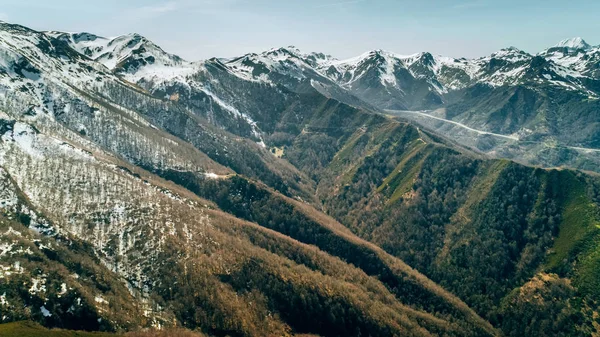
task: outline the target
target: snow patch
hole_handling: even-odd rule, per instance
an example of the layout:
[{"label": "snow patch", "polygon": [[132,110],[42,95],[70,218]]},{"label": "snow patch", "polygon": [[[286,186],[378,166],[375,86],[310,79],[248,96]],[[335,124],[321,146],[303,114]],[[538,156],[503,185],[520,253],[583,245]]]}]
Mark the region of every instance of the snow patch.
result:
[{"label": "snow patch", "polygon": [[220,176],[214,173],[210,172],[206,172],[205,174],[204,172],[204,176],[209,179],[219,179],[220,177]]},{"label": "snow patch", "polygon": [[29,290],[29,293],[33,295],[40,293],[45,293],[46,291],[46,280],[45,275],[40,276],[42,277],[37,278],[33,278],[31,279],[32,283],[32,285]]},{"label": "snow patch", "polygon": [[6,298],[6,292],[4,292],[3,295],[0,296],[0,305],[3,306],[9,306],[9,303]]},{"label": "snow patch", "polygon": [[50,317],[53,315],[44,307],[46,306],[41,306],[40,309],[41,312],[44,317]]}]

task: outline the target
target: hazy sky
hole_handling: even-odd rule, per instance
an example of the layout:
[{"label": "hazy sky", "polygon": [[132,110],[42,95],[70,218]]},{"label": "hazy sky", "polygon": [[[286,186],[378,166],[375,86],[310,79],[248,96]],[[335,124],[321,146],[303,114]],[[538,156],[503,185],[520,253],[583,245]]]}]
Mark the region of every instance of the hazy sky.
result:
[{"label": "hazy sky", "polygon": [[600,44],[600,1],[596,0],[424,0],[420,1],[394,0],[137,0],[0,0],[0,19],[40,30],[85,31],[105,36],[114,36],[131,32],[137,32],[149,38],[169,52],[177,54],[189,60],[198,60],[215,56],[229,57],[281,46],[294,45],[304,51],[321,51],[342,58],[354,56],[372,49],[383,49],[403,54],[425,51],[455,57],[474,57],[486,55],[504,47],[513,46],[535,53],[565,38],[580,36],[593,45]]}]

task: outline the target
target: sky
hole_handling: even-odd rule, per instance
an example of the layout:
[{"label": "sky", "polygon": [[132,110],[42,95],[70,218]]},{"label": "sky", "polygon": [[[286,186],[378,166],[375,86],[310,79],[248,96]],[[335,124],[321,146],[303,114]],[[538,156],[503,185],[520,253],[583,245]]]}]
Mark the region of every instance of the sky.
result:
[{"label": "sky", "polygon": [[472,58],[488,55],[502,48],[514,46],[534,54],[567,38],[580,36],[593,45],[600,45],[600,0],[444,0],[423,0],[419,1],[395,0],[145,0],[0,0],[0,20],[24,25],[37,30],[84,31],[108,37],[135,32],[145,36],[169,52],[190,60],[200,60],[212,57],[231,57],[272,48],[293,45],[305,52],[323,52],[339,58],[349,58],[374,49],[382,49],[402,54],[411,54],[424,51],[447,56]]}]

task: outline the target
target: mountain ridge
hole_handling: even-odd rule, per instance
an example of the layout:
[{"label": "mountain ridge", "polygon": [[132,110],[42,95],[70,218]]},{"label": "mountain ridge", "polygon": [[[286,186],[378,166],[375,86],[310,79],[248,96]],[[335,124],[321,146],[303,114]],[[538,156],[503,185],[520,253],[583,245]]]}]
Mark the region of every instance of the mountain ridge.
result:
[{"label": "mountain ridge", "polygon": [[[431,89],[434,83],[468,83],[456,69],[465,66],[460,59],[441,81],[434,74],[443,72],[433,55],[423,52],[403,61],[381,51],[370,54],[353,69],[359,79],[346,88],[314,68],[332,58],[281,48],[232,60],[209,59],[191,70],[135,36],[112,70],[69,47],[68,42],[21,26],[1,24],[0,81],[0,210],[0,309],[8,320],[30,319],[52,327],[115,331],[177,325],[217,336],[296,335],[450,336],[553,335],[584,336],[596,331],[598,293],[594,285],[598,261],[596,247],[600,184],[595,177],[570,170],[546,170],[486,157],[444,139],[433,132],[381,112],[380,103],[402,105],[471,103],[482,95],[504,102],[503,109],[481,109],[516,123],[491,125],[503,131],[519,129],[523,101],[537,108],[549,102],[537,101],[544,90],[565,94],[564,85],[534,88],[535,80],[554,70],[555,64],[511,48],[482,61],[488,78],[514,65],[522,68],[523,83],[495,87],[483,84],[457,90],[456,97]],[[460,116],[464,111],[450,109],[434,113]],[[175,73],[157,71],[155,66],[186,70]],[[561,84],[576,80],[563,76]],[[573,214],[586,214],[580,222]],[[535,125],[535,116],[524,121]]]},{"label": "mountain ridge", "polygon": [[[180,99],[182,88],[187,92],[186,100],[200,98],[214,109],[229,112],[226,120],[215,122],[229,128],[236,123],[243,136],[251,136],[263,143],[261,123],[254,114],[246,112],[250,107],[228,94],[226,88],[220,88],[217,77],[223,76],[210,69],[219,69],[238,77],[243,81],[256,81],[272,87],[271,91],[282,85],[286,89],[300,94],[316,90],[322,94],[354,106],[370,110],[431,110],[444,108],[446,118],[489,133],[518,134],[520,144],[517,148],[508,143],[480,148],[477,135],[464,135],[453,140],[493,156],[513,158],[527,163],[551,167],[565,165],[589,170],[599,159],[592,153],[574,150],[580,148],[594,148],[593,135],[597,132],[592,112],[597,101],[600,80],[578,72],[594,62],[592,58],[577,66],[558,61],[555,54],[545,57],[526,53],[515,48],[505,48],[489,56],[471,60],[446,58],[423,53],[405,56],[379,50],[367,53],[348,61],[341,61],[325,55],[303,53],[293,47],[272,49],[261,54],[251,54],[223,62],[214,59],[197,63],[190,63],[165,52],[148,40],[136,34],[128,34],[107,41],[129,39],[134,47],[125,49],[122,65],[114,62],[113,73],[156,94],[160,93],[170,99]],[[548,97],[557,91],[574,105],[580,105],[590,119],[585,133],[574,137],[569,127],[557,125],[558,120],[572,118],[572,113],[559,110],[571,104],[561,103],[557,109]],[[513,97],[530,117],[502,121],[506,109],[513,109],[508,101],[496,99],[491,101],[480,92],[497,92],[497,98],[512,92],[531,92],[524,96],[519,94]],[[68,34],[53,32],[48,34],[56,36],[70,44],[101,38],[90,34]],[[534,151],[539,151],[539,146],[528,146],[526,141],[550,144],[558,142],[559,147],[546,146],[554,159],[548,156],[535,158]],[[199,76],[217,79],[209,84],[191,79]],[[441,123],[433,128],[452,137]],[[541,103],[529,104],[524,97],[533,97]],[[561,146],[572,149],[568,155],[557,150]],[[473,106],[484,106],[478,112],[472,111]],[[503,123],[513,123],[510,127],[498,127]],[[344,70],[344,75],[335,67],[352,68]],[[597,55],[592,47],[587,53]],[[142,48],[142,53],[131,52]],[[423,119],[412,119],[420,124]],[[146,43],[154,47],[145,49]]]}]

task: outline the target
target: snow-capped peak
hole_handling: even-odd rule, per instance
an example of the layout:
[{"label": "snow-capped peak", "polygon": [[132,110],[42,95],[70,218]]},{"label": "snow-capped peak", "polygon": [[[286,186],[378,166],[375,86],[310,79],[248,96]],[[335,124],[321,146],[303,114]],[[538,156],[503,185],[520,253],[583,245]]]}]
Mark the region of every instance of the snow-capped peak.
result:
[{"label": "snow-capped peak", "polygon": [[574,37],[576,38],[572,38],[566,39],[561,41],[556,45],[553,47],[560,48],[567,48],[573,50],[587,50],[591,48],[591,45],[590,45],[580,37]]},{"label": "snow-capped peak", "polygon": [[319,64],[320,71],[325,74],[333,80],[336,81],[346,87],[359,80],[365,77],[375,76],[379,78],[380,83],[384,86],[390,85],[394,86],[398,83],[395,74],[398,69],[406,67],[402,61],[402,56],[380,49],[376,49],[353,58],[342,60],[338,60],[331,58]]},{"label": "snow-capped peak", "polygon": [[149,54],[145,56],[151,56],[155,59],[151,63],[159,62],[172,65],[180,64],[184,62],[180,57],[167,53],[151,41],[136,33],[132,33],[119,36],[112,38],[107,38],[84,32],[80,33],[47,32],[46,34],[62,40],[70,44],[72,48],[114,70],[119,64],[129,57],[136,56],[140,57],[144,54]]},{"label": "snow-capped peak", "polygon": [[511,61],[511,62],[520,61],[531,58],[533,56],[526,52],[515,47],[507,47],[509,48],[504,48],[494,53],[489,57],[499,59],[505,59]]},{"label": "snow-capped peak", "polygon": [[314,52],[307,55],[305,55],[305,60],[312,66],[316,68],[321,67],[321,66],[330,64],[332,62],[337,61],[337,59],[330,55],[322,53]]},{"label": "snow-capped peak", "polygon": [[107,38],[88,33],[73,33],[47,32],[46,34],[60,39],[82,54],[104,65],[111,70],[132,82],[137,82],[143,79],[147,81],[163,80],[181,76],[185,76],[195,71],[197,67],[192,63],[186,61],[175,55],[167,53],[157,45],[140,34],[132,33],[111,38]]},{"label": "snow-capped peak", "polygon": [[337,60],[331,64],[339,68],[350,69],[355,68],[359,66],[368,62],[381,63],[394,63],[402,56],[380,49],[369,51],[355,57],[351,58],[342,60]]},{"label": "snow-capped peak", "polygon": [[288,82],[288,86],[292,87],[307,79],[316,79],[320,82],[327,79],[316,70],[324,64],[334,60],[331,56],[315,53],[305,54],[297,48],[293,46],[273,48],[258,54],[256,53],[250,53],[233,59],[226,62],[226,66],[237,76],[241,77],[248,80],[272,83],[273,76],[280,79],[285,78],[284,82]]},{"label": "snow-capped peak", "polygon": [[70,33],[53,31],[49,31],[44,34],[60,40],[68,44],[71,48],[88,57],[94,59],[98,56],[97,54],[103,51],[106,46],[110,41],[109,39],[89,33],[84,32]]},{"label": "snow-capped peak", "polygon": [[264,53],[267,55],[290,55],[295,56],[302,55],[301,51],[297,48],[294,46],[286,46],[288,47],[273,48]]}]

